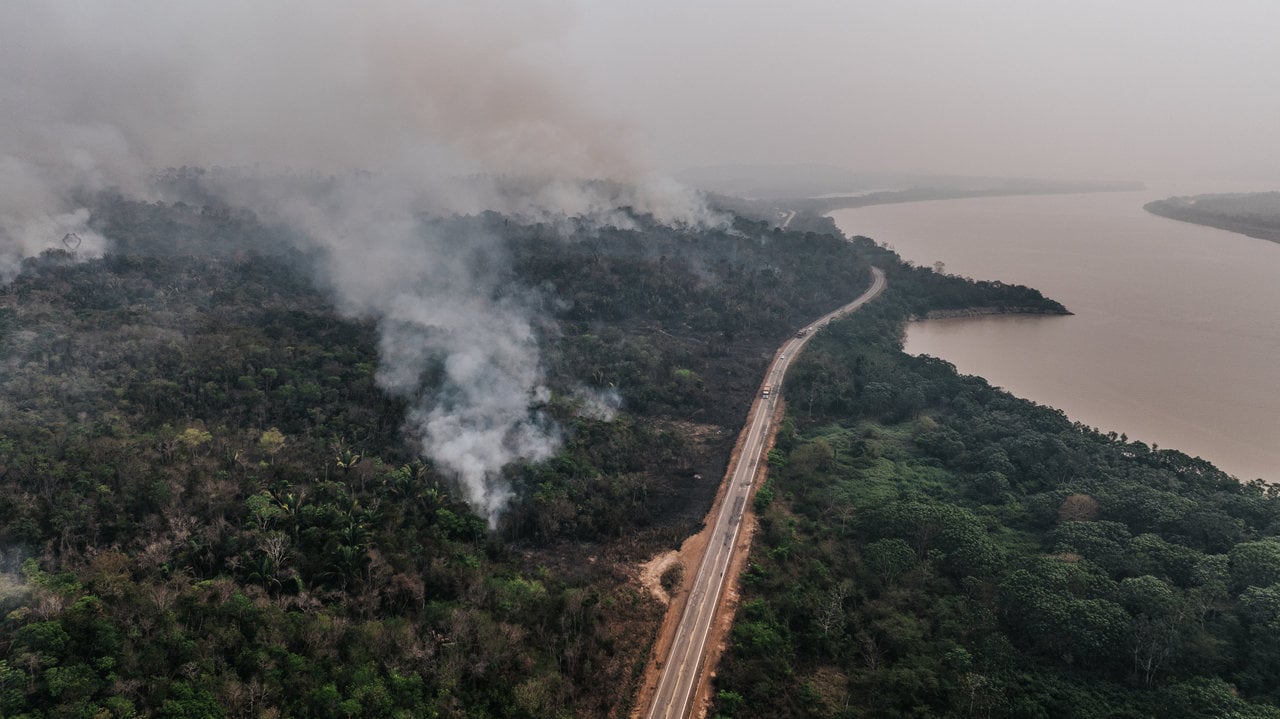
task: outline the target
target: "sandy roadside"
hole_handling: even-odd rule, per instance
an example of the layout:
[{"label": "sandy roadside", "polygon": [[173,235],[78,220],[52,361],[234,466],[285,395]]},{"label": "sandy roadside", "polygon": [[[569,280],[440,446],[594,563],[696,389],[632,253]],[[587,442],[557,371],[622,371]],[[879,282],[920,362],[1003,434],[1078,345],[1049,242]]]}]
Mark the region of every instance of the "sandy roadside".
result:
[{"label": "sandy roadside", "polygon": [[[630,715],[632,719],[641,719],[651,700],[659,678],[661,658],[667,655],[684,610],[692,584],[701,565],[714,524],[742,452],[749,430],[749,424],[740,433],[714,501],[705,518],[702,530],[686,539],[678,550],[671,550],[655,556],[640,567],[640,581],[657,600],[667,604],[667,610],[646,664],[645,672]],[[712,648],[695,695],[696,699],[691,716],[697,718],[705,716],[710,701],[715,670],[732,626],[738,598],[738,578],[746,564],[756,524],[752,501],[755,491],[767,473],[767,462],[762,461],[752,484],[751,492],[743,512],[742,528],[738,537],[737,549],[721,595],[706,646]],[[682,564],[684,568],[680,583],[674,594],[669,597],[660,582],[662,574],[677,563]],[[777,429],[785,412],[785,402],[779,402],[775,407],[772,423],[775,431],[769,435],[764,452],[772,448]],[[753,403],[748,417],[753,415],[757,406]]]}]

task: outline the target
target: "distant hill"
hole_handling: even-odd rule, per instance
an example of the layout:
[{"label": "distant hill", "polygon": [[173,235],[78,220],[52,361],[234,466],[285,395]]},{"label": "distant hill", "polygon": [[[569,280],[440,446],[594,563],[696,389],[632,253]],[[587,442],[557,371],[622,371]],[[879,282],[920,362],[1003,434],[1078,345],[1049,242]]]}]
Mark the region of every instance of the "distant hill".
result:
[{"label": "distant hill", "polygon": [[1150,213],[1176,220],[1204,225],[1280,243],[1280,191],[1249,193],[1207,194],[1191,196],[1178,196],[1148,203],[1143,208]]},{"label": "distant hill", "polygon": [[802,232],[834,233],[839,231],[827,215],[835,210],[884,204],[951,199],[1021,195],[1129,191],[1144,189],[1141,183],[1128,181],[1058,180],[902,173],[859,173],[828,165],[735,165],[689,169],[676,175],[680,181],[705,193],[709,204],[716,209]]},{"label": "distant hill", "polygon": [[939,192],[1019,194],[1034,192],[1090,192],[1142,189],[1141,183],[1132,182],[1060,180],[890,172],[858,172],[836,166],[819,164],[789,164],[785,165],[730,165],[690,168],[676,174],[677,179],[690,186],[713,193],[757,200],[797,198],[810,198],[822,195],[843,196],[924,188]]},{"label": "distant hill", "polygon": [[878,188],[866,177],[837,166],[811,164],[789,165],[730,165],[690,168],[676,173],[676,178],[683,183],[701,190],[738,197],[755,199],[804,196],[837,192],[862,192]]}]

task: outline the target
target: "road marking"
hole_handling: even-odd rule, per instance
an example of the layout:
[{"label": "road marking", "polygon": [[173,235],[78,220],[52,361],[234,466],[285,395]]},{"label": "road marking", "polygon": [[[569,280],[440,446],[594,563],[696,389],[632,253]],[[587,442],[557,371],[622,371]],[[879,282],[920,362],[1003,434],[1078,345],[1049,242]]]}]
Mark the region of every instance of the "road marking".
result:
[{"label": "road marking", "polygon": [[[742,452],[730,471],[725,496],[726,500],[736,492],[740,493],[731,510],[727,501],[722,504],[717,516],[684,613],[679,621],[646,718],[673,717],[682,719],[691,711],[693,694],[705,652],[705,646],[728,568],[734,555],[746,497],[758,471],[763,450],[763,436],[771,421],[776,393],[771,393],[770,398],[755,403]],[[883,271],[873,267],[873,283],[857,300],[823,316],[807,326],[803,338],[793,338],[784,344],[765,375],[768,385],[782,389],[778,380],[784,376],[792,358],[814,336],[816,329],[835,318],[856,310],[879,294],[886,285]],[[677,671],[668,671],[678,658]],[[717,535],[723,535],[722,543],[716,544]],[[691,662],[693,671],[686,671]]]}]

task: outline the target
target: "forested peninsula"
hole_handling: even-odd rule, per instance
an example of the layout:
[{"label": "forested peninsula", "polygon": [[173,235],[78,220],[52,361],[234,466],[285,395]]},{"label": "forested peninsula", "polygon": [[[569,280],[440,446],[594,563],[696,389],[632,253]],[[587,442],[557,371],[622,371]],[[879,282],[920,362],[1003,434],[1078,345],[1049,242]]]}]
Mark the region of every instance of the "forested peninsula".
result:
[{"label": "forested peninsula", "polygon": [[876,302],[831,325],[812,341],[786,381],[789,414],[769,458],[769,479],[754,500],[760,528],[751,553],[731,642],[716,679],[716,712],[719,717],[1280,717],[1280,491],[1259,481],[1242,484],[1205,461],[1085,427],[1053,409],[1013,397],[941,360],[902,353],[902,323],[936,309],[938,275],[899,263],[883,249],[872,261],[889,271],[889,289]]},{"label": "forested peninsula", "polygon": [[1150,213],[1176,220],[1204,225],[1275,242],[1280,242],[1280,191],[1252,193],[1210,194],[1174,197],[1148,203],[1143,208]]}]

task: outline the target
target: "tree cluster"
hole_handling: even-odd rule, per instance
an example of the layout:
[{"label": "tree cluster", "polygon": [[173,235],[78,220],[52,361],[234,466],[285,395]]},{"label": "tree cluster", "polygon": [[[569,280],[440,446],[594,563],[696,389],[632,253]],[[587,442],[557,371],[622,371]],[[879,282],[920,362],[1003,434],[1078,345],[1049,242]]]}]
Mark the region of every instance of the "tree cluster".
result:
[{"label": "tree cluster", "polygon": [[[1059,411],[1015,398],[939,360],[901,353],[901,326],[907,317],[931,308],[930,289],[951,282],[910,267],[893,273],[917,284],[891,284],[885,297],[819,334],[787,382],[791,416],[778,439],[760,523],[727,660],[718,674],[720,716],[945,717],[1280,717],[1280,613],[1280,493],[1260,482],[1242,483],[1201,460],[1073,423]],[[975,302],[992,306],[1002,288],[974,286]]]},{"label": "tree cluster", "polygon": [[[869,278],[859,251],[838,238],[775,232],[750,222],[714,231],[675,231],[636,215],[632,229],[527,225],[494,215],[422,220],[440,233],[495,233],[508,256],[494,260],[503,282],[541,303],[539,343],[552,396],[539,408],[563,429],[564,447],[546,463],[505,468],[518,496],[495,532],[461,500],[450,478],[417,452],[400,431],[406,406],[377,387],[377,326],[339,316],[316,282],[319,257],[282,229],[218,204],[146,203],[105,195],[94,213],[115,248],[100,260],[82,261],[63,249],[32,259],[0,296],[0,682],[0,716],[268,716],[371,717],[604,716],[624,711],[663,609],[632,583],[627,562],[680,539],[702,518],[770,350],[798,325],[860,293]],[[617,392],[623,408],[613,417],[581,411],[580,388]]]}]

